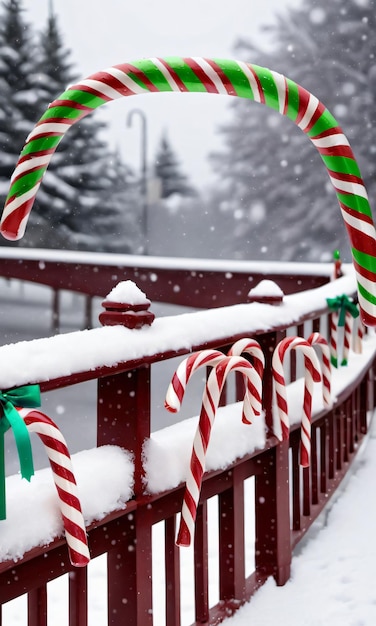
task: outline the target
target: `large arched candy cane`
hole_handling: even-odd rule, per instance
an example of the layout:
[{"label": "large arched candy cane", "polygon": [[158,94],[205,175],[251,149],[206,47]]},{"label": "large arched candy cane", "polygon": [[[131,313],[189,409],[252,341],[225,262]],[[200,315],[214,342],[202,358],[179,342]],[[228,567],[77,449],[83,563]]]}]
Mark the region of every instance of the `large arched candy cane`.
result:
[{"label": "large arched candy cane", "polygon": [[272,369],[276,393],[277,407],[281,423],[282,432],[282,436],[284,440],[289,438],[290,423],[288,413],[287,395],[283,365],[286,354],[289,350],[293,349],[301,351],[304,356],[305,377],[303,409],[301,428],[301,439],[300,462],[303,467],[307,467],[310,461],[311,435],[311,413],[313,389],[313,382],[321,382],[320,365],[317,356],[313,348],[305,339],[298,337],[289,337],[282,340],[277,346],[273,354],[272,363]]},{"label": "large arched candy cane", "polygon": [[314,332],[308,337],[307,341],[310,345],[319,347],[321,354],[322,387],[323,389],[323,403],[326,408],[330,407],[332,403],[331,398],[331,373],[330,350],[327,340],[318,332]]},{"label": "large arched candy cane", "polygon": [[240,61],[217,59],[171,57],[167,58],[152,58],[114,66],[92,75],[68,89],[50,105],[28,137],[13,175],[1,222],[1,232],[7,239],[21,239],[39,187],[50,160],[62,137],[72,125],[101,105],[121,97],[152,92],[202,92],[243,97],[265,104],[291,119],[310,139],[320,154],[336,192],[351,244],[354,265],[357,275],[359,300],[363,322],[368,326],[376,326],[376,235],[367,195],[359,168],[347,139],[334,117],[316,97],[293,81],[274,71]]},{"label": "large arched candy cane", "polygon": [[204,350],[193,353],[181,362],[173,376],[170,384],[166,393],[165,404],[165,408],[171,412],[178,412],[181,406],[187,385],[192,375],[199,369],[203,367],[214,367],[225,356],[222,352],[215,350]]},{"label": "large arched candy cane", "polygon": [[198,426],[194,439],[189,472],[186,485],[177,540],[177,546],[189,546],[193,535],[198,503],[205,466],[206,454],[210,439],[211,432],[220,398],[226,378],[231,371],[241,372],[246,379],[248,391],[244,399],[243,413],[248,412],[247,407],[250,401],[249,394],[251,388],[259,397],[259,402],[261,406],[261,381],[260,377],[252,365],[242,357],[224,357],[213,369],[210,374],[205,388]]},{"label": "large arched candy cane", "polygon": [[84,567],[89,563],[90,557],[84,520],[82,513],[77,487],[70,456],[65,440],[57,426],[50,418],[39,411],[27,409],[17,409],[24,420],[29,431],[37,434],[43,443],[50,462],[56,488],[58,495],[70,560],[75,567]]}]

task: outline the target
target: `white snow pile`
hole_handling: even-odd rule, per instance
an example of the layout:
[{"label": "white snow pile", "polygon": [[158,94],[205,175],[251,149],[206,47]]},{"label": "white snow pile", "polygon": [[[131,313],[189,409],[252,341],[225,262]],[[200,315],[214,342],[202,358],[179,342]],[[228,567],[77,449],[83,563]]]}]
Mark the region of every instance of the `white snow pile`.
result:
[{"label": "white snow pile", "polygon": [[[51,468],[36,471],[30,482],[21,479],[19,474],[8,477],[6,481],[7,519],[0,522],[0,561],[21,559],[24,553],[34,547],[47,545],[54,539],[63,534],[63,525],[57,492],[54,483]],[[71,455],[76,481],[78,486],[82,510],[86,525],[96,520],[101,520],[105,515],[125,507],[133,492],[133,479],[134,467],[130,453],[115,446],[105,446],[84,451]]]},{"label": "white snow pile", "polygon": [[254,288],[249,291],[248,296],[260,296],[277,297],[284,296],[283,292],[279,285],[273,281],[268,279],[265,279],[259,282]]},{"label": "white snow pile", "polygon": [[[194,417],[155,432],[145,444],[144,449],[144,465],[146,472],[146,488],[149,493],[158,493],[165,490],[174,488],[186,480],[191,456],[193,440],[198,423],[198,417]],[[242,402],[218,408],[206,456],[206,471],[223,469],[242,456],[264,447],[266,438],[264,417],[260,416],[250,425],[243,424],[241,419],[242,407]]]},{"label": "white snow pile", "polygon": [[122,281],[117,284],[106,297],[106,299],[112,302],[129,304],[132,305],[136,305],[150,303],[150,300],[146,296],[146,295],[134,282],[130,280],[125,280],[127,281]]}]

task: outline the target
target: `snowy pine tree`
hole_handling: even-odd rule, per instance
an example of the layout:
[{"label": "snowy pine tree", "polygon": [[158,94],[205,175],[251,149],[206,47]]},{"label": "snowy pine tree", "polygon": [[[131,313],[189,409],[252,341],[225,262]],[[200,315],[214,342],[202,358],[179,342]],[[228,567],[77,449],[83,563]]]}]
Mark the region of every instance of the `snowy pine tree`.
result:
[{"label": "snowy pine tree", "polygon": [[154,169],[155,175],[161,182],[161,197],[164,199],[176,194],[184,196],[194,196],[198,194],[193,187],[189,184],[188,177],[181,172],[179,160],[172,148],[166,133],[164,133],[161,139],[156,156]]},{"label": "snowy pine tree", "polygon": [[[40,101],[44,94],[43,86],[37,71],[37,62],[33,37],[30,28],[24,19],[20,0],[8,0],[2,4],[2,14],[0,24],[0,201],[3,206],[9,187],[9,180],[17,161],[27,135],[39,117]],[[3,240],[1,244],[9,245]]]},{"label": "snowy pine tree", "polygon": [[[134,232],[119,231],[119,225],[135,223],[134,210],[127,198],[133,194],[130,169],[121,164],[118,155],[110,154],[105,142],[98,136],[105,126],[94,113],[71,127],[66,137],[62,139],[46,173],[43,183],[38,193],[34,217],[35,222],[41,219],[50,223],[47,229],[54,228],[57,235],[55,245],[83,249],[132,251],[134,242]],[[65,90],[68,85],[74,83],[76,78],[69,60],[70,53],[65,47],[59,29],[56,16],[51,10],[45,31],[41,35],[41,48],[40,73],[44,74],[48,92],[45,106]],[[114,163],[117,175],[114,181]],[[123,219],[126,212],[128,219]]]}]

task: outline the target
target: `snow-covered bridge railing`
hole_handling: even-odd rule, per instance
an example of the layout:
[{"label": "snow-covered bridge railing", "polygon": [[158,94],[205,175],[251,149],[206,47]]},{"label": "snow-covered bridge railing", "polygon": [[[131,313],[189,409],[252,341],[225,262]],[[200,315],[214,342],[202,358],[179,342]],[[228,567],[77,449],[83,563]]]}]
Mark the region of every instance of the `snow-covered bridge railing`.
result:
[{"label": "snow-covered bridge railing", "polygon": [[50,287],[54,291],[51,301],[53,325],[56,333],[59,329],[60,309],[59,294],[63,289],[86,295],[84,328],[93,327],[91,299],[96,296],[102,297],[111,290],[116,281],[131,280],[137,283],[148,295],[153,302],[160,302],[197,308],[211,308],[247,302],[247,295],[250,289],[265,277],[271,280],[276,280],[285,294],[320,286],[329,280],[332,273],[332,266],[328,264],[291,264],[272,262],[230,261],[153,257],[85,252],[0,247],[0,276],[32,282]]},{"label": "snow-covered bridge railing", "polygon": [[[219,623],[255,592],[270,575],[281,585],[288,580],[293,549],[322,510],[347,471],[367,431],[374,407],[374,368],[375,341],[372,330],[364,337],[362,353],[350,352],[349,365],[332,371],[330,407],[324,404],[321,388],[313,394],[310,467],[300,467],[300,428],[303,393],[299,357],[291,358],[286,377],[290,432],[287,440],[279,441],[275,428],[277,409],[274,402],[272,356],[280,341],[287,336],[309,337],[313,331],[328,339],[330,327],[327,298],[355,294],[355,282],[352,270],[347,266],[343,277],[302,293],[286,295],[280,307],[256,302],[156,319],[150,325],[133,329],[117,325],[0,347],[0,386],[2,390],[38,382],[43,392],[93,379],[98,379],[97,448],[73,457],[93,562],[86,569],[71,566],[59,516],[57,496],[46,485],[46,470],[38,471],[29,485],[16,476],[8,479],[9,519],[0,523],[0,602],[3,606],[2,624],[41,626],[54,623],[52,603],[65,608],[71,626],[85,626],[101,582],[106,617],[102,615],[101,622],[119,626],[125,623],[143,626]],[[262,400],[263,412],[250,426],[241,422],[241,404],[244,394],[243,380],[223,392],[206,457],[206,466],[197,511],[193,549],[175,546],[177,527],[197,419],[193,418],[152,433],[150,422],[151,407],[150,382],[156,364],[203,349],[216,349],[226,354],[234,342],[245,337],[257,339],[265,357]],[[69,573],[68,591],[54,589],[51,602],[51,582]],[[26,593],[28,597],[22,620],[17,599]],[[146,312],[149,307],[142,305],[129,316]],[[161,404],[167,390],[160,388]],[[94,559],[107,554],[106,562]]]}]

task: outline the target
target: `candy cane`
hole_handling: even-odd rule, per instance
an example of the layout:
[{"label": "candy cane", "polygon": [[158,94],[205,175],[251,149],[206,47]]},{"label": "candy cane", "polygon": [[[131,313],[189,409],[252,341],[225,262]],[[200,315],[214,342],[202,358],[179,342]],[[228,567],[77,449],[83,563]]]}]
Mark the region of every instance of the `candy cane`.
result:
[{"label": "candy cane", "polygon": [[[187,478],[178,535],[176,543],[180,546],[189,546],[193,535],[194,528],[203,475],[205,470],[206,453],[210,440],[211,431],[214,421],[220,398],[226,378],[231,371],[237,371],[241,373],[247,382],[247,389],[254,389],[255,393],[259,395],[261,404],[261,379],[253,366],[243,357],[224,357],[213,369],[210,374],[205,388],[198,426],[194,439],[190,464],[190,470]],[[250,400],[248,391],[244,397],[243,412],[248,413],[247,406]]]},{"label": "candy cane", "polygon": [[331,373],[330,350],[327,340],[318,332],[313,332],[306,341],[312,346],[317,346],[320,348],[321,358],[322,385],[323,393],[323,403],[326,408],[328,408],[332,405],[331,398]]},{"label": "candy cane", "polygon": [[[259,342],[252,338],[243,338],[234,343],[228,352],[228,356],[240,356],[245,353],[250,354],[253,360],[253,365],[261,380],[263,379],[265,364],[265,358]],[[250,402],[255,415],[260,415],[261,407],[254,393],[250,392]],[[243,417],[243,421],[245,421],[246,417]]]},{"label": "candy cane", "polygon": [[363,348],[364,326],[359,316],[357,320],[357,322],[353,325],[355,326],[355,330],[353,333],[353,351],[358,354],[362,354]]},{"label": "candy cane", "polygon": [[174,374],[166,394],[165,403],[165,408],[171,412],[179,412],[181,405],[187,385],[191,377],[196,371],[202,367],[214,366],[225,356],[222,352],[215,350],[203,350],[194,353],[182,361]]},{"label": "candy cane", "polygon": [[273,354],[272,361],[272,370],[276,395],[278,412],[281,423],[282,433],[283,439],[288,439],[290,426],[288,414],[286,387],[283,366],[283,362],[286,354],[289,350],[294,349],[300,350],[304,356],[305,378],[303,409],[301,428],[300,462],[303,467],[308,466],[310,461],[311,414],[313,387],[313,382],[321,382],[320,365],[317,356],[312,346],[305,340],[299,337],[290,337],[282,340],[277,346]]},{"label": "candy cane", "polygon": [[79,83],[70,87],[56,100],[52,102],[28,137],[13,175],[1,222],[1,232],[7,238],[12,240],[21,238],[41,182],[50,161],[62,137],[72,125],[101,105],[121,97],[150,92],[206,92],[244,97],[267,105],[293,120],[312,142],[318,151],[326,167],[337,196],[350,241],[358,286],[359,299],[363,321],[368,326],[376,326],[376,234],[367,195],[359,169],[348,140],[335,119],[318,99],[295,82],[274,71],[240,61],[216,59],[170,57],[146,59],[114,66],[90,76]]},{"label": "candy cane", "polygon": [[251,338],[243,338],[234,343],[228,352],[228,356],[240,356],[244,353],[250,354],[253,358],[253,363],[254,367],[262,380],[264,371],[265,363],[265,359],[264,354],[260,345],[255,339]]},{"label": "candy cane", "polygon": [[336,312],[334,312],[329,315],[329,325],[330,343],[331,363],[334,367],[338,368],[338,326],[339,314]]},{"label": "candy cane", "polygon": [[27,409],[18,409],[30,432],[34,432],[39,436],[45,447],[50,463],[58,496],[68,548],[70,562],[77,567],[84,567],[89,563],[90,559],[84,520],[82,513],[77,487],[70,456],[65,440],[57,426],[50,418],[39,411]]},{"label": "candy cane", "polygon": [[346,312],[345,319],[344,331],[343,346],[343,351],[342,356],[341,365],[344,366],[348,364],[348,360],[351,340],[353,324],[353,320],[352,315],[348,312]]}]

